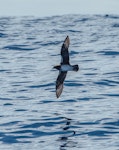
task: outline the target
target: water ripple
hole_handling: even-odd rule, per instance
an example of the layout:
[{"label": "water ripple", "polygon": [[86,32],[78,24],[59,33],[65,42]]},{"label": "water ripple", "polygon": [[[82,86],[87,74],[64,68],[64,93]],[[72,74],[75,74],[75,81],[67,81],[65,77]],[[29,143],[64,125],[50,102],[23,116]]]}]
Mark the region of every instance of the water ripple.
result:
[{"label": "water ripple", "polygon": [[21,50],[25,51],[30,50],[34,50],[34,48],[26,48],[26,45],[11,45],[3,47],[3,49],[10,50],[16,50],[21,51]]}]

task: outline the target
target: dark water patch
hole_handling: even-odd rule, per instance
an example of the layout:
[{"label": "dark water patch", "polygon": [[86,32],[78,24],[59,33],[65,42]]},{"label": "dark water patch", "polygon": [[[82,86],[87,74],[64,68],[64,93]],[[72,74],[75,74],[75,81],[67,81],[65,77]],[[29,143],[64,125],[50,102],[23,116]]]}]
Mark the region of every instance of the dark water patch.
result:
[{"label": "dark water patch", "polygon": [[105,124],[103,125],[110,125],[114,127],[118,127],[119,129],[119,120],[116,121],[103,123]]},{"label": "dark water patch", "polygon": [[43,116],[43,119],[44,117],[43,121],[49,121],[50,119],[50,121],[54,120],[55,121],[63,119],[67,119],[65,117],[61,117],[60,114],[55,113],[54,115],[58,116],[59,117],[55,117]]},{"label": "dark water patch", "polygon": [[117,23],[116,23],[112,25],[112,27],[119,28],[119,24]]},{"label": "dark water patch", "polygon": [[[43,43],[40,41],[36,41],[32,42],[33,44],[34,45],[38,45],[39,46]],[[31,56],[31,58],[32,58],[32,57]]]},{"label": "dark water patch", "polygon": [[109,125],[103,126],[104,129],[112,130],[116,130],[119,129],[118,127],[116,127]]},{"label": "dark water patch", "polygon": [[31,97],[21,96],[17,96],[16,99],[21,100],[31,100],[32,98]]},{"label": "dark water patch", "polygon": [[[26,138],[32,137],[33,139],[35,137],[46,136],[54,133],[50,132],[49,133],[47,132],[37,130],[33,130],[27,129],[29,130],[21,130],[13,132],[11,133],[18,134],[24,134],[31,133],[32,135]],[[21,136],[19,136],[19,138],[24,138]]]},{"label": "dark water patch", "polygon": [[54,85],[53,83],[47,83],[49,84],[44,84],[38,85],[26,86],[29,88],[37,88],[46,87]]},{"label": "dark water patch", "polygon": [[25,39],[33,41],[33,40],[37,39],[34,37],[28,37]]},{"label": "dark water patch", "polygon": [[0,100],[13,100],[10,98],[0,97]]},{"label": "dark water patch", "polygon": [[45,104],[50,103],[54,103],[56,101],[50,100],[41,100],[38,104],[44,103]]},{"label": "dark water patch", "polygon": [[113,51],[109,50],[111,51],[106,50],[108,51],[103,51],[97,52],[97,53],[105,55],[114,56],[119,55],[119,52],[117,51]]},{"label": "dark water patch", "polygon": [[1,142],[9,144],[18,143],[20,142],[16,139],[16,136],[4,135],[0,140]]},{"label": "dark water patch", "polygon": [[17,109],[14,111],[19,112],[23,112],[28,110],[26,109]]},{"label": "dark water patch", "polygon": [[65,122],[63,121],[56,121],[58,122],[54,121],[56,122],[51,121],[49,122],[40,122],[27,125],[22,126],[21,128],[38,128],[42,126],[47,127],[52,127],[58,124],[61,124]]},{"label": "dark water patch", "polygon": [[93,51],[93,49],[88,49],[90,48],[86,49],[82,50],[84,51],[80,51],[80,54],[84,54],[85,57],[85,54],[94,52]]},{"label": "dark water patch", "polygon": [[40,45],[45,47],[46,46],[58,45],[60,42],[58,41],[50,41],[52,42],[42,43]]},{"label": "dark water patch", "polygon": [[10,106],[14,104],[11,103],[5,103],[4,106]]},{"label": "dark water patch", "polygon": [[11,70],[1,69],[0,68],[0,73],[6,72],[7,73],[11,72],[9,71]]},{"label": "dark water patch", "polygon": [[[13,81],[12,84],[12,86],[19,86],[26,83],[30,83],[32,81]],[[17,72],[15,73],[19,73],[21,72]],[[24,72],[23,71],[23,73],[24,73]]]},{"label": "dark water patch", "polygon": [[[59,135],[63,135],[64,133],[64,131],[56,131],[52,132],[54,131],[51,132],[50,130],[46,132],[45,131],[33,130],[19,130],[21,131],[10,132],[15,135],[15,134],[21,134],[19,136],[14,136],[16,140],[19,139],[25,138],[23,139],[25,140],[26,138],[26,140],[30,138],[35,138],[44,136]],[[21,135],[22,134],[28,134],[29,132],[31,135],[27,136],[23,135],[25,136]],[[66,131],[68,132],[64,134],[70,134],[73,132],[71,131]]]},{"label": "dark water patch", "polygon": [[75,101],[77,100],[69,99],[67,100],[62,100],[59,102],[71,103],[77,102]]},{"label": "dark water patch", "polygon": [[8,45],[10,46],[6,46],[2,48],[6,50],[11,50],[24,51],[28,51],[35,50],[35,48],[26,48],[26,45]]},{"label": "dark water patch", "polygon": [[119,97],[119,94],[117,93],[111,93],[107,94],[101,94],[105,96],[115,97]]},{"label": "dark water patch", "polygon": [[96,121],[93,122],[81,122],[79,123],[82,127],[86,125],[86,126],[89,125],[95,125],[100,123]]},{"label": "dark water patch", "polygon": [[65,84],[67,86],[83,86],[83,84],[79,83],[77,83],[74,81],[75,82],[71,81],[65,81],[64,85]]},{"label": "dark water patch", "polygon": [[[103,129],[104,130],[97,130],[86,132],[80,132],[78,135],[78,133],[74,131],[70,131],[69,128],[69,126],[67,126],[62,129],[65,131],[53,131],[51,132],[50,130],[46,132],[44,131],[40,131],[35,129],[33,130],[30,129],[26,130],[20,130],[11,132],[8,134],[13,134],[13,136],[11,135],[7,135],[7,136],[3,134],[1,134],[1,137],[3,137],[1,140],[2,142],[7,143],[16,143],[20,142],[23,143],[28,142],[28,140],[28,139],[33,138],[35,138],[44,136],[59,135],[57,136],[61,135],[62,136],[58,139],[60,140],[64,140],[62,141],[68,140],[69,137],[74,136],[88,135],[90,138],[90,136],[97,137],[101,137],[101,140],[103,136],[104,137],[109,136],[114,134],[118,134],[119,132],[108,131]],[[93,125],[95,124],[88,123],[86,124],[81,124],[84,125]],[[21,134],[30,134],[29,136],[23,135]],[[11,139],[11,140],[9,139],[10,137]],[[65,132],[65,136],[64,134]],[[27,141],[25,141],[26,139]],[[18,136],[15,136],[16,135]]]},{"label": "dark water patch", "polygon": [[89,21],[91,19],[87,17],[86,18],[82,18],[74,20],[74,23],[79,23],[79,22],[83,23]]},{"label": "dark water patch", "polygon": [[[21,92],[25,92],[29,90],[27,89],[22,89],[17,91]],[[14,91],[13,90],[13,92],[14,92]],[[15,92],[16,92],[16,91],[15,90]]]},{"label": "dark water patch", "polygon": [[0,137],[3,137],[5,134],[6,133],[0,132]]},{"label": "dark water patch", "polygon": [[96,73],[86,73],[83,75],[90,76],[96,76],[98,74]]},{"label": "dark water patch", "polygon": [[75,55],[80,53],[75,51],[70,51],[70,55]]},{"label": "dark water patch", "polygon": [[103,73],[106,75],[115,75],[113,74],[119,75],[119,74],[118,70],[117,72],[113,72]]},{"label": "dark water patch", "polygon": [[109,80],[103,80],[112,84],[118,84],[119,86],[119,81]]},{"label": "dark water patch", "polygon": [[14,88],[14,90],[10,90],[7,92],[12,93],[23,92],[27,92],[29,90],[27,89],[15,90]]},{"label": "dark water patch", "polygon": [[[13,134],[18,134],[31,133],[36,132],[38,130],[34,130],[28,129],[26,130],[20,130],[11,132],[12,134],[15,133]],[[40,132],[43,133],[45,132]]]},{"label": "dark water patch", "polygon": [[74,33],[81,33],[81,31],[77,30],[67,30],[68,33],[71,33],[69,32]]},{"label": "dark water patch", "polygon": [[38,112],[38,110],[31,110],[31,112]]},{"label": "dark water patch", "polygon": [[[0,140],[2,142],[5,144],[9,144],[20,143],[31,143],[31,142],[27,140],[28,139],[33,137],[29,136],[18,136],[7,134],[9,135],[3,135],[1,139]],[[19,140],[22,139],[22,141]],[[26,141],[24,140],[26,139]]]},{"label": "dark water patch", "polygon": [[[12,134],[16,134],[14,135],[19,134],[20,134],[20,136],[16,136],[16,138],[21,138],[19,139],[23,138],[27,138],[25,139],[30,138],[34,138],[42,136],[47,136],[51,134],[53,132],[48,132],[50,133],[46,132],[37,130],[20,130],[18,131],[12,132]],[[29,133],[32,135],[25,137],[27,136],[22,136],[22,134],[26,134]]]},{"label": "dark water patch", "polygon": [[7,34],[1,33],[0,34],[0,38],[6,38],[7,36]]},{"label": "dark water patch", "polygon": [[93,131],[85,133],[86,134],[89,136],[110,136],[108,135],[118,134],[119,132],[108,131],[102,130],[96,130],[94,131]]},{"label": "dark water patch", "polygon": [[0,124],[0,126],[12,126],[17,124],[21,122],[19,121],[13,121],[11,122]]},{"label": "dark water patch", "polygon": [[94,84],[96,84],[104,86],[104,85],[107,86],[114,86],[119,84],[119,82],[118,81],[106,80],[101,80],[103,81],[94,82]]},{"label": "dark water patch", "polygon": [[82,98],[78,98],[78,100],[83,101],[88,101],[92,99],[88,97],[84,97]]},{"label": "dark water patch", "polygon": [[93,59],[87,59],[83,61],[85,62],[89,62],[89,63],[94,61],[95,63],[95,60]]},{"label": "dark water patch", "polygon": [[97,100],[101,100],[103,98],[99,97],[80,97],[82,98],[77,98],[78,101],[84,101]]}]

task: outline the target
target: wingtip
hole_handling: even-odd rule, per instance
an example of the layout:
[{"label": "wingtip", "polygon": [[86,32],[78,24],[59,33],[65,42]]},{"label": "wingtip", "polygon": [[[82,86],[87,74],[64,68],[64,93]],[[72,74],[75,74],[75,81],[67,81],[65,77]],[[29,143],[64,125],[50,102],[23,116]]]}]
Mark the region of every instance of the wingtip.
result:
[{"label": "wingtip", "polygon": [[70,44],[70,40],[68,35],[67,35],[66,39]]},{"label": "wingtip", "polygon": [[59,86],[56,90],[56,97],[59,98],[62,92],[63,88],[63,84],[59,85]]},{"label": "wingtip", "polygon": [[56,97],[59,98],[60,96],[56,94]]},{"label": "wingtip", "polygon": [[64,43],[67,48],[69,47],[70,41],[68,34],[64,42]]}]

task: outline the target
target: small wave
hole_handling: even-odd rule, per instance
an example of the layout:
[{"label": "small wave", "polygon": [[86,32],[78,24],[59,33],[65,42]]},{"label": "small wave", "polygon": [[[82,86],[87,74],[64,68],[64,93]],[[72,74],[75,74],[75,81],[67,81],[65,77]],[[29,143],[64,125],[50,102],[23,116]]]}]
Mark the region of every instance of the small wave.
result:
[{"label": "small wave", "polygon": [[114,86],[119,84],[119,82],[118,81],[106,80],[101,80],[103,81],[94,82],[94,84],[96,84],[104,86],[104,85],[109,86]]},{"label": "small wave", "polygon": [[10,106],[14,104],[11,103],[5,103],[4,106]]},{"label": "small wave", "polygon": [[107,94],[101,94],[105,96],[115,97],[119,97],[119,94],[117,93],[111,93]]},{"label": "small wave", "polygon": [[0,38],[6,38],[7,36],[7,34],[1,33],[0,34]]},{"label": "small wave", "polygon": [[1,69],[0,72],[1,73],[5,72],[9,72],[10,70]]},{"label": "small wave", "polygon": [[67,32],[68,32],[71,33],[69,32],[74,33],[81,33],[81,31],[77,30],[67,30]]},{"label": "small wave", "polygon": [[74,51],[70,51],[71,56],[72,55],[79,54],[79,52]]},{"label": "small wave", "polygon": [[50,42],[39,44],[42,46],[46,46],[57,45],[61,42],[57,41],[55,41],[53,42],[54,41]]},{"label": "small wave", "polygon": [[34,48],[26,48],[26,45],[11,45],[3,47],[3,49],[10,50],[15,50],[22,51],[20,50],[24,51],[26,51],[29,50],[27,51],[34,50],[36,49]]},{"label": "small wave", "polygon": [[87,136],[99,136],[97,137],[103,136],[107,136],[111,134],[117,133],[118,132],[111,131],[107,131],[103,129],[104,130],[98,130],[85,133],[89,135]]},{"label": "small wave", "polygon": [[73,103],[77,101],[73,99],[69,99],[67,100],[63,100],[59,102],[68,103]]},{"label": "small wave", "polygon": [[111,55],[109,56],[113,55],[111,56],[115,55],[119,55],[119,52],[117,51],[99,51],[101,52],[97,52],[97,53],[105,55]]},{"label": "small wave", "polygon": [[76,19],[74,22],[74,23],[81,22],[83,23],[91,19],[89,18],[88,18],[84,17],[86,18]]},{"label": "small wave", "polygon": [[112,27],[117,27],[118,29],[119,25],[118,23],[114,24],[113,23]]},{"label": "small wave", "polygon": [[5,123],[1,124],[0,125],[1,126],[10,126],[18,124],[20,121],[12,121],[10,122]]},{"label": "small wave", "polygon": [[10,98],[0,97],[0,100],[8,100],[8,101],[13,99]]},{"label": "small wave", "polygon": [[65,84],[67,86],[83,86],[83,84],[79,83],[75,83],[66,81]]},{"label": "small wave", "polygon": [[115,121],[109,122],[104,123],[104,125],[110,125],[114,127],[119,127],[119,120]]},{"label": "small wave", "polygon": [[46,87],[54,85],[53,83],[50,83],[46,84],[34,85],[28,86],[28,88],[37,88]]}]

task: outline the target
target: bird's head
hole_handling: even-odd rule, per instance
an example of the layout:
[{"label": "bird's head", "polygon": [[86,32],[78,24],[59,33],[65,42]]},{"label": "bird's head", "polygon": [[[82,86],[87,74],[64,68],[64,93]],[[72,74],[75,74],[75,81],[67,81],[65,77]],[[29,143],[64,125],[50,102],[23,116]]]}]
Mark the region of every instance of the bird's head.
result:
[{"label": "bird's head", "polygon": [[57,66],[52,67],[58,70],[60,70],[61,67],[59,65]]}]

